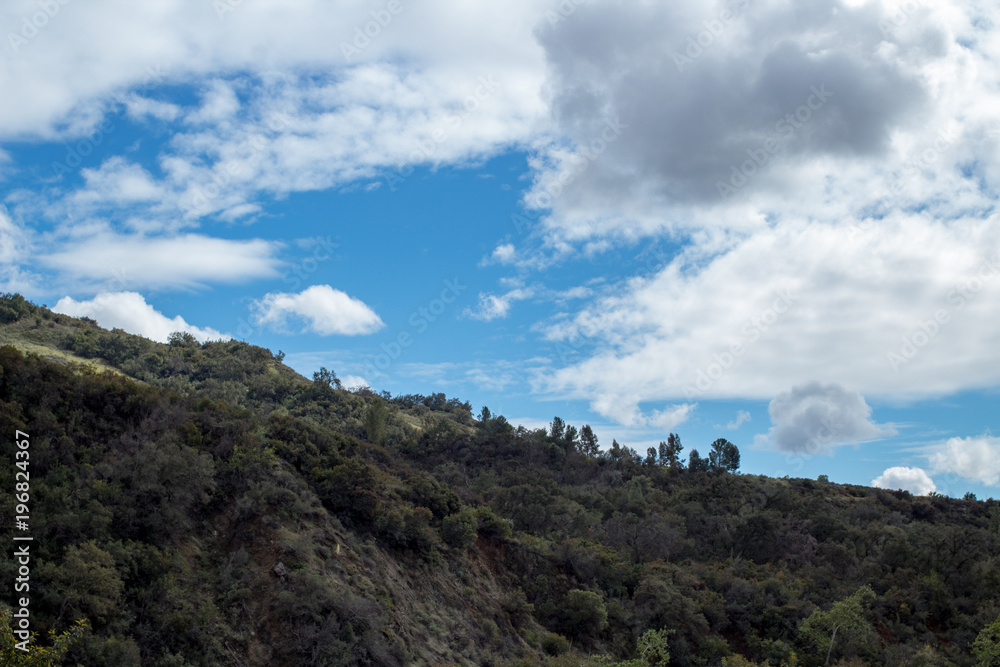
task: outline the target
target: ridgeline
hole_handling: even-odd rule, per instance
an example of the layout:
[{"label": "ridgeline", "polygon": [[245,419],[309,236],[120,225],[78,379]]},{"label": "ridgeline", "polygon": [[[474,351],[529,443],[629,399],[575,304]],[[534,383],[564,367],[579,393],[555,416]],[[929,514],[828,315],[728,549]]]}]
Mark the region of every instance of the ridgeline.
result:
[{"label": "ridgeline", "polygon": [[[239,341],[201,343],[184,333],[163,344],[58,314],[10,294],[0,297],[0,422],[4,430],[0,469],[0,512],[8,536],[17,533],[16,472],[30,471],[30,592],[14,593],[20,566],[10,540],[0,556],[0,579],[8,592],[0,602],[0,660],[5,664],[205,666],[430,665],[1000,665],[1000,503],[898,492],[803,479],[739,475],[739,450],[725,440],[694,445],[711,453],[682,461],[680,437],[670,434],[660,448],[642,455],[615,443],[601,450],[587,425],[578,430],[556,418],[549,430],[528,430],[445,394],[395,396],[341,387],[334,371],[320,369],[311,381],[282,364],[282,355]],[[19,597],[29,596],[32,653],[15,649]],[[16,430],[30,438],[30,464],[18,466]]]}]

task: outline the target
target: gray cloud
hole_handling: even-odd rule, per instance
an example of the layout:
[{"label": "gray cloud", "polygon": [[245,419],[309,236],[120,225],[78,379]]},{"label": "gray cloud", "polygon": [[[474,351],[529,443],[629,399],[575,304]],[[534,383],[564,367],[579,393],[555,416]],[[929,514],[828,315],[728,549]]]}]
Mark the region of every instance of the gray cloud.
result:
[{"label": "gray cloud", "polygon": [[[756,1],[723,24],[719,19],[721,7],[683,2],[666,5],[597,3],[580,8],[572,18],[538,33],[550,65],[549,89],[554,116],[562,131],[583,145],[600,136],[603,121],[617,115],[629,128],[565,194],[566,207],[592,197],[614,197],[631,190],[655,193],[671,202],[719,202],[717,184],[770,139],[776,142],[775,154],[790,167],[803,160],[828,156],[876,156],[887,150],[890,133],[923,105],[925,94],[914,72],[880,48],[884,38],[878,27],[878,13],[867,5],[854,9],[834,0],[802,6]],[[757,176],[754,186],[781,186],[781,170],[768,170],[767,176]],[[812,100],[807,122],[781,122]],[[824,102],[810,97],[819,88],[833,93]]]},{"label": "gray cloud", "polygon": [[858,392],[848,390],[837,384],[823,384],[815,382],[794,387],[789,391],[776,396],[769,405],[769,412],[773,425],[768,436],[771,443],[780,450],[798,453],[818,454],[826,452],[838,445],[858,443],[896,434],[891,426],[874,424],[871,420],[872,409]]}]

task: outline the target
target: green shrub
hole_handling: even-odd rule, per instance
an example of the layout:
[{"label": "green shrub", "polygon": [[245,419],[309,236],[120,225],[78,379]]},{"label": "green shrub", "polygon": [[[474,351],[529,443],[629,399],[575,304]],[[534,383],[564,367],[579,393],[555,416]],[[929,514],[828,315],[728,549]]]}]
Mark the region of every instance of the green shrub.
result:
[{"label": "green shrub", "polygon": [[441,530],[441,536],[446,545],[454,549],[464,550],[471,546],[475,541],[477,533],[475,516],[468,510],[445,517],[442,523]]}]

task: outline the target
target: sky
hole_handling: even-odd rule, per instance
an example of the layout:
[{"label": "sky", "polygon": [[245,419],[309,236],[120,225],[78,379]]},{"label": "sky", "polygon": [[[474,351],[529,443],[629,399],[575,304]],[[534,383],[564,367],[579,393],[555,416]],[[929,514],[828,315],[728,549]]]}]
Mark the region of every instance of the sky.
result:
[{"label": "sky", "polygon": [[675,1],[513,0],[503,3],[388,0],[162,0],[152,3],[9,0],[0,5],[0,287],[60,311],[159,340],[180,329],[205,340],[231,337],[286,353],[285,362],[306,376],[325,366],[346,384],[399,394],[444,392],[533,429],[557,416],[643,453],[673,432],[703,456],[717,437],[740,447],[743,473],[812,478],[958,496],[991,497],[1000,485],[1000,230],[996,208],[1000,171],[1000,7],[988,0]]}]

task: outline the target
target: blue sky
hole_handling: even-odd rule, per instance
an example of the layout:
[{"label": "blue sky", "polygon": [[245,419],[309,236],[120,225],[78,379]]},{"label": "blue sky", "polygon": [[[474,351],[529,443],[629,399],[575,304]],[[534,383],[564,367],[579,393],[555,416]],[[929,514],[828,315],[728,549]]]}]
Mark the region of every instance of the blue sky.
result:
[{"label": "blue sky", "polygon": [[997,7],[972,0],[925,3],[831,0],[797,8],[776,0],[625,5],[603,0],[517,0],[492,8],[479,3],[304,1],[299,3],[173,0],[149,5],[4,2],[0,85],[8,101],[0,110],[0,281],[49,307],[161,340],[179,328],[204,338],[235,337],[287,353],[286,361],[306,376],[325,365],[346,381],[396,393],[447,393],[535,428],[557,416],[642,451],[676,431],[689,451],[724,436],[740,446],[745,473],[814,477],[953,495],[994,496],[1000,479],[1000,427],[995,418],[1000,369],[1000,238],[995,207],[1000,180]]}]

